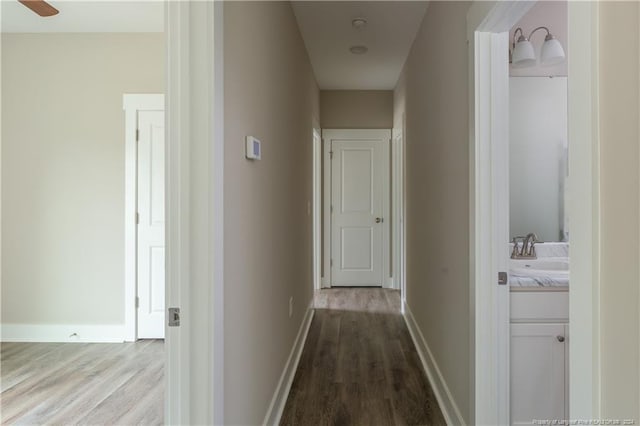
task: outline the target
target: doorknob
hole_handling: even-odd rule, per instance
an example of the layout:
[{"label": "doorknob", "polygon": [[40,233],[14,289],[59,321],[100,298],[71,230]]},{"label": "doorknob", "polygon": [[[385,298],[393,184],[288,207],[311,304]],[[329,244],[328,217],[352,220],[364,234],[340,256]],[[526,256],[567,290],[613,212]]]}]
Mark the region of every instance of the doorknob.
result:
[{"label": "doorknob", "polygon": [[563,342],[565,341],[565,337],[560,335],[558,337],[557,335],[557,340],[562,343]]},{"label": "doorknob", "polygon": [[380,223],[383,222],[383,219],[379,217],[378,216],[375,220],[376,223]]}]

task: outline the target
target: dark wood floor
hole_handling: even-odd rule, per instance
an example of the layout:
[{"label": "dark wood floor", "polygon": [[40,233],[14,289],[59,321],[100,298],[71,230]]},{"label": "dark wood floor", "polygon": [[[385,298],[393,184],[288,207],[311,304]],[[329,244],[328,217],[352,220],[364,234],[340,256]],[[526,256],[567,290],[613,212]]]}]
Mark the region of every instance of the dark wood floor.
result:
[{"label": "dark wood floor", "polygon": [[96,344],[72,343],[2,343],[0,347],[1,369],[0,419],[2,424],[40,425],[45,424],[68,425],[72,424],[93,425],[131,425],[135,424],[156,425],[164,424],[164,345],[162,340],[144,340],[134,343]]},{"label": "dark wood floor", "polygon": [[332,289],[320,291],[316,296],[316,311],[281,421],[281,425],[442,425],[446,424],[421,364],[419,357],[400,312],[400,300],[398,291],[378,289]]}]

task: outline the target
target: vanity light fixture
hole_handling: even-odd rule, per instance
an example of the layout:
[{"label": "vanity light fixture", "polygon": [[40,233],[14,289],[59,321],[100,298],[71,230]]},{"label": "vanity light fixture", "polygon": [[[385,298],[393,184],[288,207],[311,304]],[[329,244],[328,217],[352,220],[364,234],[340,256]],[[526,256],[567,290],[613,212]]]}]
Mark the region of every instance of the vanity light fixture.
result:
[{"label": "vanity light fixture", "polygon": [[[518,27],[514,33],[513,47],[511,61],[514,67],[521,68],[533,66],[536,64],[536,57],[533,46],[530,40],[533,34],[540,30],[545,30],[547,34],[541,50],[540,64],[543,66],[550,66],[558,64],[565,60],[565,53],[561,44],[551,33],[547,27],[541,26],[533,30],[529,35],[529,37],[525,37],[522,28]],[[516,39],[518,33],[521,35]]]}]

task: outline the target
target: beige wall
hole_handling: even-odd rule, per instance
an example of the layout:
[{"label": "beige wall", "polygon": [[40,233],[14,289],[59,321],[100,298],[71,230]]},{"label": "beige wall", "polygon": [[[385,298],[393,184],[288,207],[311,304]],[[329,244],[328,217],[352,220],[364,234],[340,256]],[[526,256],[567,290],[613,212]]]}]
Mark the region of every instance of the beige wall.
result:
[{"label": "beige wall", "polygon": [[639,127],[640,68],[640,8],[638,2],[604,2],[599,5],[600,19],[599,55],[600,159],[600,271],[600,353],[601,381],[600,398],[602,418],[629,419],[640,421],[640,187],[640,134]]},{"label": "beige wall", "polygon": [[356,128],[365,129],[369,128],[376,129],[390,129],[393,125],[393,91],[373,90],[322,90],[320,94],[321,116],[321,127],[329,129],[351,129]]},{"label": "beige wall", "polygon": [[124,120],[121,97],[125,93],[162,93],[164,83],[164,42],[161,34],[2,34],[2,323],[47,324],[120,324],[124,322],[123,300],[124,236]]},{"label": "beige wall", "polygon": [[[225,256],[225,424],[260,424],[263,420],[303,318],[312,298],[312,233],[309,206],[312,198],[312,129],[319,126],[319,93],[295,18],[289,2],[228,2],[225,8]],[[244,159],[244,139],[249,134],[262,140],[262,160],[254,162]],[[291,319],[288,315],[289,297],[294,297],[294,312]]]},{"label": "beige wall", "polygon": [[431,2],[419,31],[395,92],[395,128],[402,129],[402,115],[406,112],[406,166],[407,302],[429,346],[456,403],[467,423],[472,420],[470,398],[470,361],[474,355],[470,353],[469,246],[469,170],[468,115],[468,66],[466,36],[466,15],[470,5],[468,2]]}]

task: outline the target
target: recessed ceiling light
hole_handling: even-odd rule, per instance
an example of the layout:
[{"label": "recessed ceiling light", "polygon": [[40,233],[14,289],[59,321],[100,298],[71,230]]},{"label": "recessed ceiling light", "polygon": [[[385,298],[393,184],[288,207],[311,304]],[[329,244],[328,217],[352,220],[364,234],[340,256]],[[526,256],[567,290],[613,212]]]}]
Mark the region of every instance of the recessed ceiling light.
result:
[{"label": "recessed ceiling light", "polygon": [[352,25],[356,30],[360,30],[366,27],[367,25],[367,20],[364,18],[356,18],[352,20]]},{"label": "recessed ceiling light", "polygon": [[351,46],[349,49],[351,53],[356,54],[358,55],[367,53],[368,52],[368,48],[365,46],[361,45],[357,45],[355,46]]}]

